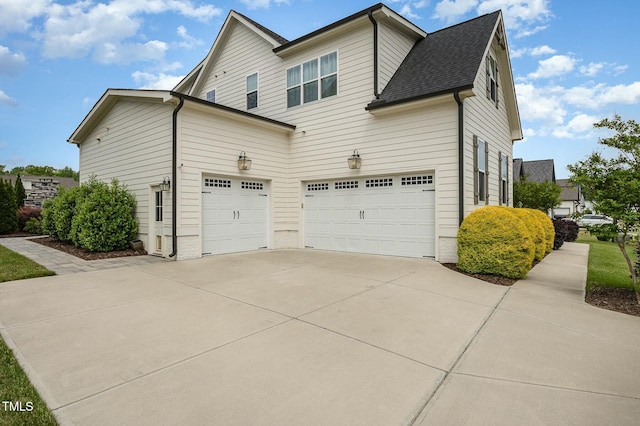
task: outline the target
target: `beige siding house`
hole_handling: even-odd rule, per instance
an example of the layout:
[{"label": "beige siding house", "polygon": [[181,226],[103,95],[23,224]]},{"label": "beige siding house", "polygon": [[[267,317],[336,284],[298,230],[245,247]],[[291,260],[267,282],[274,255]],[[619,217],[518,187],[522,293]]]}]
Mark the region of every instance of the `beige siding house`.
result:
[{"label": "beige siding house", "polygon": [[474,209],[484,205],[511,205],[512,144],[522,136],[502,15],[499,11],[428,34],[383,4],[378,4],[290,42],[247,17],[231,11],[207,56],[172,91],[107,90],[68,140],[79,145],[81,181],[92,175],[105,180],[116,177],[136,194],[141,239],[150,253],[181,259],[257,249],[302,248],[433,258],[442,262],[456,262],[456,234],[461,220]]}]

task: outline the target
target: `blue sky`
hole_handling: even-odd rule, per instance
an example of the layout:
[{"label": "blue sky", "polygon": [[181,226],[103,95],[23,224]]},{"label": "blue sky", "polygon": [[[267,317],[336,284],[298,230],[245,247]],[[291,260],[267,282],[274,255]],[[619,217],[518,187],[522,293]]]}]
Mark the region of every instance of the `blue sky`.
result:
[{"label": "blue sky", "polygon": [[[78,149],[65,141],[107,88],[146,88],[169,89],[203,59],[214,40],[229,10],[235,9],[291,40],[372,5],[376,1],[292,0],[246,0],[224,1],[195,0],[0,0],[0,162],[9,168],[30,164],[78,168]],[[638,52],[640,37],[636,27],[640,4],[626,0],[595,1],[539,0],[387,0],[386,4],[429,32],[499,9],[504,13],[520,112],[525,138],[514,145],[514,156],[530,160],[554,158],[557,178],[569,177],[566,166],[582,159],[598,148],[597,139],[608,134],[592,127],[594,122],[617,113],[625,119],[640,120],[640,56]]]}]

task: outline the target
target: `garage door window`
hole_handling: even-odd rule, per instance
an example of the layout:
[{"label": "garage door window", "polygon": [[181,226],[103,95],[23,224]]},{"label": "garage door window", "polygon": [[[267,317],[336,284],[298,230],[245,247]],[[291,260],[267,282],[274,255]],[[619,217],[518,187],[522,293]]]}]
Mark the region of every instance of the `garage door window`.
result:
[{"label": "garage door window", "polygon": [[253,190],[257,190],[261,191],[265,188],[262,182],[256,182],[242,181],[241,184],[241,189]]},{"label": "garage door window", "polygon": [[206,187],[221,188],[231,188],[231,181],[229,180],[221,179],[205,178],[204,182],[204,186]]},{"label": "garage door window", "polygon": [[337,181],[339,182],[335,182],[335,188],[336,190],[347,189],[356,189],[360,186],[358,181]]},{"label": "garage door window", "polygon": [[329,189],[329,184],[327,183],[311,183],[307,185],[307,190],[310,191],[324,191]]},{"label": "garage door window", "polygon": [[365,182],[365,187],[368,188],[385,187],[389,187],[393,186],[393,178],[378,178],[376,179],[367,179]]},{"label": "garage door window", "polygon": [[420,176],[407,176],[401,178],[401,186],[420,185],[433,184],[433,175],[424,175]]}]

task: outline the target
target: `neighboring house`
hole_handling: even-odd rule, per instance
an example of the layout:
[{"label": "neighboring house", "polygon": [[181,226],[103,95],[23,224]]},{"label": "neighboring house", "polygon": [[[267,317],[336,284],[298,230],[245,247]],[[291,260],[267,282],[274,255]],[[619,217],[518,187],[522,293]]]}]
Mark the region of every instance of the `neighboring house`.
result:
[{"label": "neighboring house", "polygon": [[457,261],[456,235],[461,220],[481,205],[512,204],[511,162],[513,141],[523,138],[502,14],[498,11],[428,34],[383,4],[378,4],[290,42],[236,11],[230,11],[208,55],[172,91],[108,89],[68,139],[79,146],[81,182],[93,174],[106,181],[116,177],[136,195],[140,237],[149,252],[181,259],[246,250],[313,247],[317,249],[432,258],[445,263]]},{"label": "neighboring house", "polygon": [[528,181],[537,183],[550,182],[556,183],[554,161],[553,159],[526,161],[524,161],[519,158],[513,160],[513,178],[515,183],[525,179]]},{"label": "neighboring house", "polygon": [[[24,206],[36,207],[41,208],[44,202],[48,199],[54,198],[58,192],[58,188],[62,187],[68,189],[79,185],[73,178],[50,176],[21,175],[20,178],[25,189],[26,197],[24,201]],[[0,175],[0,178],[8,179],[14,187],[18,175]]]},{"label": "neighboring house", "polygon": [[[563,189],[560,196],[561,204],[558,208],[553,209],[553,217],[565,217],[584,212],[584,211],[590,203],[586,201],[579,185],[575,185],[570,182],[569,179],[559,179],[555,182]],[[592,206],[588,207],[592,210]]]}]

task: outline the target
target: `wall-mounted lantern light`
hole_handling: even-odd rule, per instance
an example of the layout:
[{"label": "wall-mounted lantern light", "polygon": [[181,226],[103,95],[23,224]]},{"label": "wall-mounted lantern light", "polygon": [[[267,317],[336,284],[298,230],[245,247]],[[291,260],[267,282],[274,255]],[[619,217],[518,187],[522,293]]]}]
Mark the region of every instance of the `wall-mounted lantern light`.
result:
[{"label": "wall-mounted lantern light", "polygon": [[357,150],[354,150],[352,155],[348,158],[348,164],[350,169],[360,169],[361,165],[361,158]]},{"label": "wall-mounted lantern light", "polygon": [[163,180],[159,186],[161,191],[169,191],[170,187],[170,181],[169,177],[164,177]]},{"label": "wall-mounted lantern light", "polygon": [[240,170],[250,170],[251,168],[252,160],[246,156],[246,152],[242,151],[239,156],[237,162],[239,171]]}]

